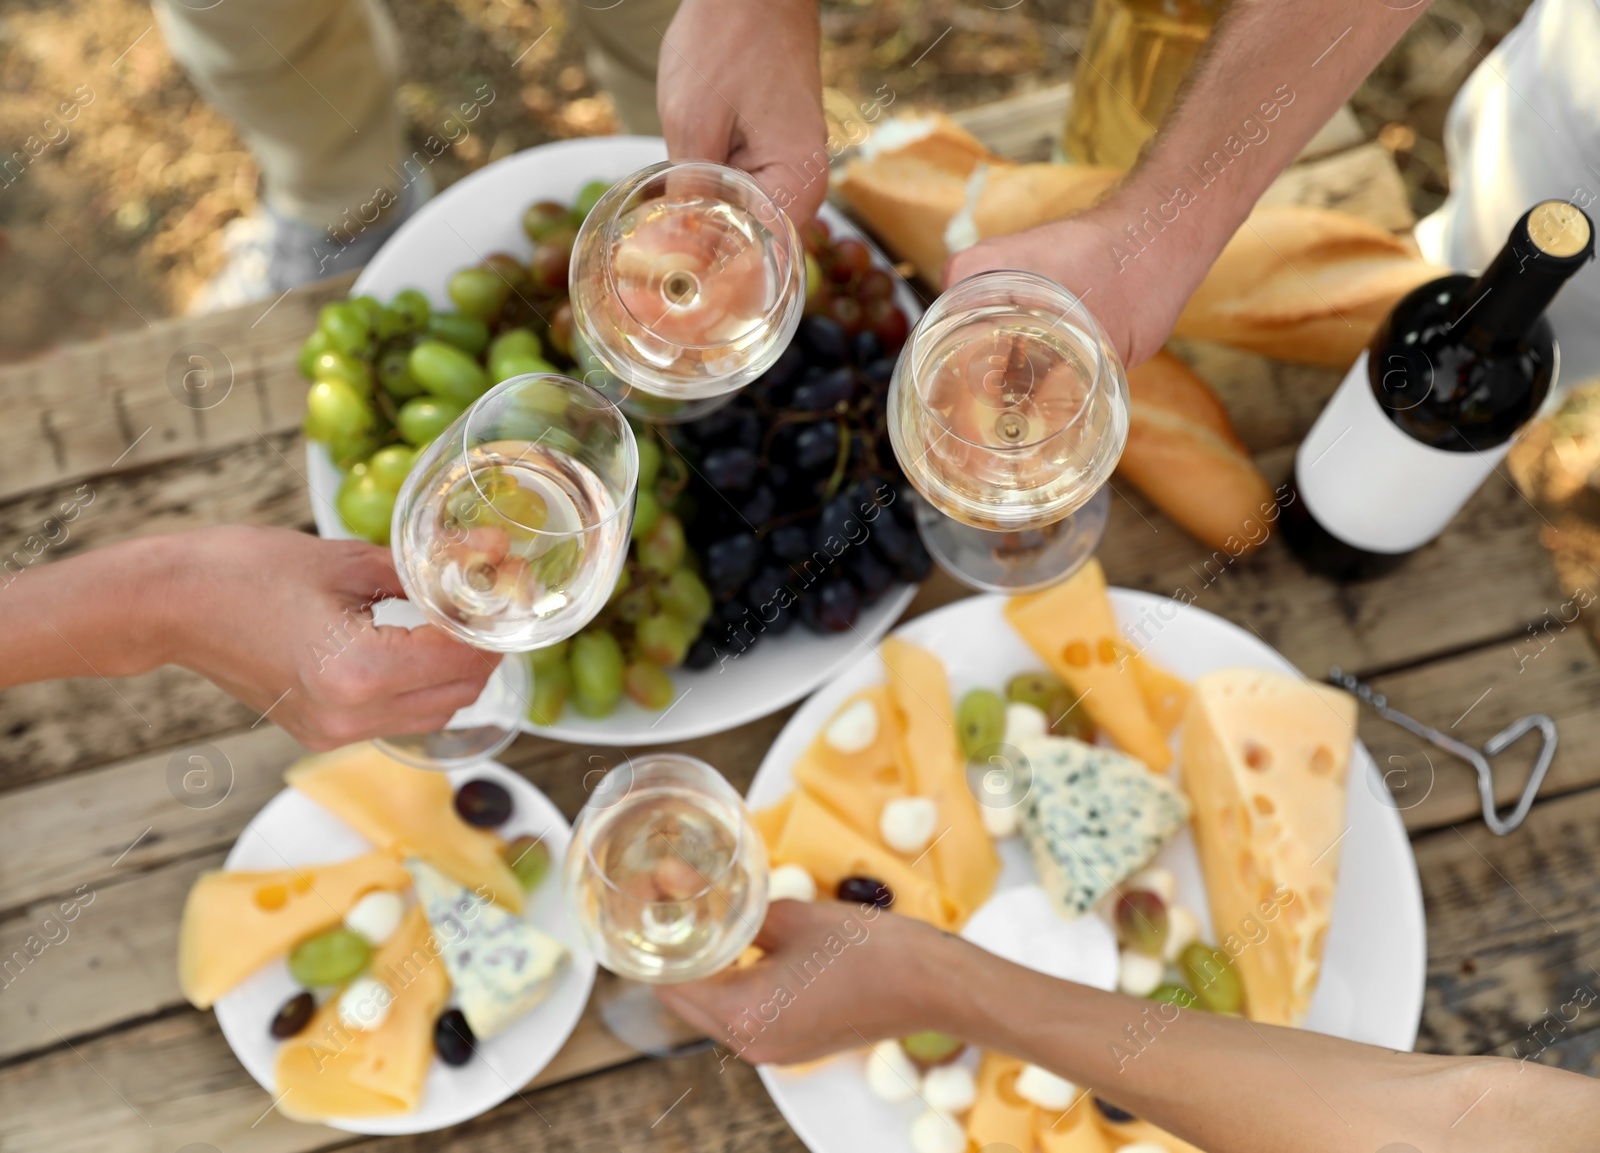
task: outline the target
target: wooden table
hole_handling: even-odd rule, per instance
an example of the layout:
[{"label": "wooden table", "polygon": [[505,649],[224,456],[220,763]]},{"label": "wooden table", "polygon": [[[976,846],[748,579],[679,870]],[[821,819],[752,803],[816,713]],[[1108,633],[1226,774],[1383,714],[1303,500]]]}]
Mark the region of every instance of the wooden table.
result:
[{"label": "wooden table", "polygon": [[[227,1049],[211,1013],[191,1010],[178,994],[174,958],[181,901],[198,872],[218,865],[245,823],[279,788],[295,742],[197,677],[170,668],[113,684],[92,676],[0,693],[0,967],[0,1083],[0,1151],[52,1153],[297,1153],[341,1146],[372,1153],[406,1150],[800,1150],[750,1068],[707,1052],[665,1061],[636,1060],[589,1014],[554,1063],[528,1089],[476,1121],[428,1138],[365,1139],[284,1120]],[[1365,714],[1361,734],[1401,794],[1427,904],[1429,973],[1419,1047],[1434,1052],[1528,1055],[1585,1071],[1600,1069],[1600,1015],[1564,1024],[1551,1012],[1600,979],[1589,958],[1600,946],[1600,904],[1593,899],[1600,828],[1600,764],[1588,740],[1600,735],[1600,662],[1578,629],[1547,623],[1569,615],[1537,537],[1541,522],[1505,479],[1495,475],[1440,540],[1389,578],[1344,589],[1306,575],[1275,539],[1254,556],[1223,564],[1120,483],[1101,557],[1113,583],[1164,593],[1187,588],[1198,605],[1250,628],[1316,678],[1333,662],[1368,678],[1400,708],[1476,743],[1527,711],[1547,711],[1561,725],[1561,749],[1539,802],[1521,831],[1498,839],[1480,821],[1469,771]],[[7,553],[42,533],[55,538],[34,565],[130,536],[232,521],[311,528],[298,425],[305,388],[293,371],[294,350],[321,302],[345,290],[336,282],[236,313],[169,323],[0,372],[0,542]],[[1216,387],[1268,476],[1278,477],[1340,375],[1194,345],[1181,350]],[[1345,124],[1330,129],[1334,155],[1292,170],[1275,196],[1350,204],[1398,228],[1410,222],[1392,165]],[[504,758],[573,815],[593,750],[523,737]],[[974,127],[1012,153],[1038,152],[1060,120],[1060,91],[974,114]],[[792,709],[683,747],[719,766],[742,789]],[[205,745],[231,766],[231,789],[208,807],[185,807],[167,787],[169,768]],[[44,944],[45,918],[76,893],[85,906],[65,936]],[[941,575],[921,589],[912,614],[964,595]],[[1505,801],[1517,792],[1530,751],[1516,748],[1499,769]],[[84,507],[66,531],[44,522],[74,493]],[[197,394],[181,384],[205,360],[217,374]]]}]

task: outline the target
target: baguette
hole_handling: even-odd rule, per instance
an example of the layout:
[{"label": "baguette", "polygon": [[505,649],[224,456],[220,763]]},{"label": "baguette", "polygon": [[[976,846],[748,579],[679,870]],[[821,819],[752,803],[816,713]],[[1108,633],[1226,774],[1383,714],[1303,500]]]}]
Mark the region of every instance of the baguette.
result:
[{"label": "baguette", "polygon": [[1239,556],[1264,540],[1274,494],[1237,435],[1219,398],[1183,361],[1165,350],[1129,372],[1130,422],[1127,443],[1116,469],[1175,522],[1207,545]]}]

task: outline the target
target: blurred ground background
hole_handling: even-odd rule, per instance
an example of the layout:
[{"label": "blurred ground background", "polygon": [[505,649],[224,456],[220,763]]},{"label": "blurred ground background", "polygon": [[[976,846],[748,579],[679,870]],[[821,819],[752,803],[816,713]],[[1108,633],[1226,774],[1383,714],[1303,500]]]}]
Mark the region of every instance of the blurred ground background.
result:
[{"label": "blurred ground background", "polygon": [[[222,263],[221,228],[255,206],[257,170],[228,123],[200,100],[166,50],[147,4],[134,0],[0,0],[0,157],[20,149],[65,99],[84,105],[67,138],[43,152],[9,185],[0,182],[0,362],[27,358],[51,347],[177,313]],[[418,144],[441,125],[448,109],[488,81],[497,97],[468,135],[431,169],[441,186],[494,159],[550,139],[615,131],[613,108],[583,67],[582,52],[558,0],[389,0],[406,45],[406,79],[400,95]],[[1071,79],[1093,0],[824,0],[824,83],[865,98],[885,84],[896,94],[895,113],[918,107],[954,110]],[[1395,152],[1419,215],[1435,206],[1445,190],[1441,130],[1450,98],[1472,67],[1517,22],[1528,0],[1438,0],[1353,100],[1365,128]]]}]

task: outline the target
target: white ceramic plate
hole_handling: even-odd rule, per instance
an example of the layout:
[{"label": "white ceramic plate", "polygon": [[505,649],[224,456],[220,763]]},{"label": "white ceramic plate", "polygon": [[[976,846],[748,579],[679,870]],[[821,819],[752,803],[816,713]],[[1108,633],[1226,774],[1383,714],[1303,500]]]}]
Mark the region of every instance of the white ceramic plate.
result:
[{"label": "white ceramic plate", "polygon": [[[1338,887],[1321,980],[1305,1026],[1320,1032],[1404,1051],[1415,1043],[1423,1000],[1426,936],[1420,884],[1406,831],[1370,756],[1358,740],[1353,756]],[[860,1054],[850,1054],[804,1072],[763,1066],[759,1073],[786,1119],[813,1153],[911,1153],[908,1126],[922,1106],[917,1102],[895,1107],[869,1095]],[[1110,593],[1119,624],[1133,638],[1130,626],[1142,620],[1148,626],[1137,636],[1152,661],[1187,679],[1223,667],[1252,667],[1297,673],[1288,661],[1250,633],[1210,613],[1150,594],[1114,588]],[[917,618],[895,634],[938,653],[948,670],[956,699],[971,688],[1001,686],[1012,675],[1042,664],[1002,615],[1003,597],[978,595]],[[778,736],[753,781],[748,800],[756,809],[773,804],[792,788],[791,766],[842,703],[855,692],[886,679],[881,661],[875,652],[864,657],[811,698]],[[1206,940],[1212,940],[1206,896],[1192,835],[1187,829],[1155,859],[1177,874],[1177,902],[1197,912]],[[1037,880],[1018,837],[1000,843],[1003,866],[998,888],[1003,891]],[[972,920],[977,923],[1001,896],[997,894]]]},{"label": "white ceramic plate", "polygon": [[[410,1114],[329,1121],[333,1127],[356,1133],[380,1135],[434,1131],[468,1120],[505,1101],[540,1072],[562,1047],[582,1016],[595,976],[596,964],[561,897],[557,873],[570,839],[570,827],[558,809],[531,783],[495,762],[450,772],[452,784],[483,776],[506,786],[514,800],[513,817],[498,831],[509,839],[525,835],[543,837],[554,863],[550,874],[526,902],[524,916],[564,944],[570,953],[545,1000],[505,1032],[480,1043],[472,1059],[462,1067],[451,1067],[436,1059],[431,1066],[421,1108]],[[318,803],[291,788],[281,792],[250,821],[225,861],[226,870],[264,870],[344,860],[371,851],[372,845]],[[274,1069],[278,1047],[267,1027],[280,1006],[301,988],[290,976],[285,958],[267,966],[215,1003],[217,1021],[236,1056],[267,1093],[275,1098]]]},{"label": "white ceramic plate", "polygon": [[[594,179],[616,179],[667,157],[664,141],[650,137],[600,137],[558,142],[527,150],[492,164],[454,184],[403,225],[364,270],[351,291],[387,300],[406,286],[420,289],[436,308],[451,309],[446,289],[450,274],[498,250],[526,259],[533,250],[519,223],[528,204],[541,198],[570,203],[584,184]],[[795,702],[851,664],[887,632],[913,598],[915,587],[897,585],[861,616],[853,632],[828,637],[814,635],[797,626],[781,638],[765,640],[724,667],[672,673],[679,694],[668,710],[648,712],[626,699],[607,717],[592,721],[567,710],[557,726],[525,726],[528,732],[577,743],[624,746],[675,743],[737,727]],[[320,444],[307,442],[307,465],[318,534],[327,539],[354,539],[339,521],[333,502],[342,476]],[[821,214],[835,233],[868,241],[840,214],[825,205]],[[921,312],[920,302],[905,284],[897,282],[897,301],[913,323]],[[875,258],[887,269],[889,263],[873,249]]]}]

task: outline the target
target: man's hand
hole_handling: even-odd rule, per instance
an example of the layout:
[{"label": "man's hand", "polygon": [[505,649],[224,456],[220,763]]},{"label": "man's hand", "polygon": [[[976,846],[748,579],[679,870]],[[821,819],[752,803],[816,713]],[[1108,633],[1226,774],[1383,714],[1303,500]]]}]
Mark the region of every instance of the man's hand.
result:
[{"label": "man's hand", "polygon": [[799,226],[812,218],[827,192],[828,162],[821,96],[819,15],[816,0],[684,0],[664,37],[658,63],[657,102],[670,157],[674,159],[707,159],[740,168],[750,173]]},{"label": "man's hand", "polygon": [[231,526],[165,538],[179,555],[162,612],[173,636],[167,659],[197,671],[311,748],[322,750],[381,735],[442,729],[453,713],[476,699],[498,661],[427,625],[413,630],[370,623],[372,602],[404,594],[387,549],[365,543],[324,541],[290,530]]},{"label": "man's hand", "polygon": [[794,1063],[942,1024],[935,1019],[941,999],[934,968],[947,938],[926,924],[872,908],[835,902],[807,903],[781,899],[771,905],[756,942],[767,954],[750,966],[728,969],[704,981],[657,987],[658,996],[674,1012],[750,1063]]}]

